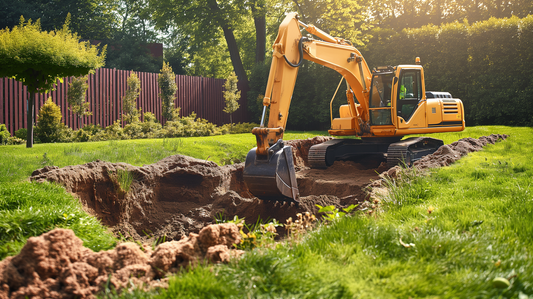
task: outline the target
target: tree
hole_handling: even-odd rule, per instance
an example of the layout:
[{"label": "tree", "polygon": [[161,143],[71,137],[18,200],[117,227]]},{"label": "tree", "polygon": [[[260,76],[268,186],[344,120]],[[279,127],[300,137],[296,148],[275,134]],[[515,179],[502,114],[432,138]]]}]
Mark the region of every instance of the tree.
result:
[{"label": "tree", "polygon": [[36,134],[42,143],[48,143],[60,141],[62,133],[65,127],[61,120],[62,119],[62,115],[60,107],[53,102],[51,97],[49,97],[43,106],[39,109],[39,113],[37,119]]},{"label": "tree", "polygon": [[79,42],[79,37],[76,33],[72,33],[69,28],[70,16],[68,15],[62,29],[48,32],[42,31],[38,20],[34,23],[25,20],[21,17],[20,24],[11,29],[4,29],[0,30],[0,71],[0,77],[12,77],[21,82],[27,87],[30,94],[27,112],[27,128],[28,132],[27,147],[31,148],[33,144],[34,104],[35,94],[50,91],[57,81],[64,77],[84,75],[95,69],[104,65],[105,55],[105,46],[101,51],[87,42]]},{"label": "tree", "polygon": [[162,99],[162,114],[164,118],[168,121],[173,121],[175,117],[174,110],[174,101],[176,98],[177,84],[176,86],[175,80],[176,76],[168,63],[163,63],[163,67],[158,77],[158,84],[161,91],[160,96]]},{"label": "tree", "polygon": [[238,80],[236,75],[232,72],[228,77],[224,85],[225,90],[223,93],[226,105],[223,111],[230,114],[230,120],[231,126],[233,129],[232,113],[236,111],[240,106],[238,102],[241,95],[241,91],[239,91],[237,86]]},{"label": "tree", "polygon": [[73,32],[77,32],[83,39],[93,39],[102,40],[111,38],[117,24],[117,20],[114,12],[116,9],[116,0],[8,0],[0,0],[0,28],[17,26],[22,15],[26,19],[41,20],[41,29],[49,31],[54,30],[62,27],[64,21],[70,12],[71,17],[70,28]]},{"label": "tree", "polygon": [[141,109],[137,109],[137,99],[139,96],[141,90],[140,81],[139,77],[134,73],[136,72],[132,72],[127,81],[127,89],[125,95],[122,100],[123,104],[122,111],[123,109],[123,120],[128,123],[139,122],[140,113]]},{"label": "tree", "polygon": [[81,121],[83,116],[87,116],[92,115],[92,112],[88,110],[91,103],[85,101],[86,96],[86,92],[88,88],[87,79],[89,78],[86,76],[73,77],[71,84],[70,82],[67,97],[69,108],[74,114],[78,115]]},{"label": "tree", "polygon": [[[204,42],[212,42],[213,37],[221,29],[227,45],[234,71],[241,82],[246,86],[248,81],[247,74],[242,61],[235,33],[235,28],[247,13],[243,1],[219,0],[209,0],[205,1],[197,0],[192,1],[180,0],[174,0],[156,1],[149,1],[153,11],[153,15],[159,28],[167,28],[172,25],[177,27],[184,31],[185,36],[192,37],[196,43],[200,44]],[[219,53],[211,53],[211,55],[219,55]]]},{"label": "tree", "polygon": [[147,0],[115,0],[118,3],[116,13],[118,21],[118,25],[116,29],[113,33],[111,39],[107,41],[109,48],[107,56],[106,67],[113,68],[156,73],[161,69],[162,65],[163,57],[153,57],[149,49],[148,44],[158,41],[157,33],[153,27],[150,12],[147,7],[148,5]]}]

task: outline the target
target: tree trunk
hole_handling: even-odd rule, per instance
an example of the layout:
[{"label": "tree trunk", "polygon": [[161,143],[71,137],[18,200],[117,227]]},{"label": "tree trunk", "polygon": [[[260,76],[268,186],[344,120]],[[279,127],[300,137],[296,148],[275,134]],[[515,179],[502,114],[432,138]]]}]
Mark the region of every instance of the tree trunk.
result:
[{"label": "tree trunk", "polygon": [[30,91],[30,96],[28,100],[27,115],[27,140],[26,147],[28,148],[32,148],[33,146],[33,127],[34,119],[35,99],[35,93],[31,92]]},{"label": "tree trunk", "polygon": [[209,6],[211,10],[215,16],[219,16],[219,24],[223,30],[225,39],[230,53],[230,57],[235,73],[242,84],[247,88],[248,86],[248,81],[246,73],[241,59],[239,54],[239,50],[233,31],[230,27],[225,19],[224,20],[223,13],[215,0],[209,0]]},{"label": "tree trunk", "polygon": [[255,3],[252,7],[252,12],[254,19],[256,34],[256,54],[255,61],[256,63],[263,62],[265,58],[266,44],[266,23],[264,5],[262,4],[257,4],[260,8],[258,12]]}]

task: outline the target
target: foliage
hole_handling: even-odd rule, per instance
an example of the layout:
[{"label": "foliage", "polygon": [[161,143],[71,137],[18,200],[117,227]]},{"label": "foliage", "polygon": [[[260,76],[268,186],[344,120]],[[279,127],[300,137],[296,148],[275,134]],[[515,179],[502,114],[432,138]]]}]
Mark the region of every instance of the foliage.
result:
[{"label": "foliage", "polygon": [[161,92],[159,95],[162,100],[162,114],[164,118],[168,121],[173,121],[175,115],[172,113],[174,109],[174,102],[176,98],[177,85],[175,84],[176,76],[169,64],[165,62],[158,76],[158,84]]},{"label": "foliage", "polygon": [[345,216],[357,207],[357,205],[352,204],[346,208],[343,208],[340,210],[336,207],[332,205],[323,207],[317,204],[315,205],[319,208],[318,213],[324,213],[322,216],[325,222],[328,222],[335,221]]},{"label": "foliage", "polygon": [[160,132],[160,137],[164,137],[168,138],[175,137],[181,137],[204,136],[209,136],[217,134],[217,129],[215,124],[209,123],[206,119],[197,118],[194,112],[190,116],[178,118],[174,121],[168,121]]},{"label": "foliage", "polygon": [[51,98],[48,98],[44,105],[40,108],[37,118],[37,123],[35,132],[37,137],[40,141],[44,143],[57,142],[61,141],[62,136],[64,136],[65,125],[61,122],[62,116],[60,107],[53,102]]},{"label": "foliage", "polygon": [[122,117],[125,122],[130,124],[135,122],[139,122],[140,113],[142,108],[137,109],[137,99],[139,96],[141,89],[140,79],[138,77],[135,72],[132,71],[127,81],[127,89],[125,94],[122,100],[123,105],[122,109],[123,113]]},{"label": "foliage", "polygon": [[276,227],[284,227],[276,219],[268,220],[263,222],[259,216],[255,223],[250,225],[246,224],[245,219],[234,216],[233,220],[227,221],[220,217],[217,219],[217,223],[235,223],[239,229],[239,232],[241,236],[241,242],[238,244],[234,244],[235,249],[248,250],[258,247],[264,247],[273,244],[276,236],[278,235]]},{"label": "foliage", "polygon": [[69,106],[69,108],[72,112],[80,117],[92,115],[92,112],[88,110],[90,105],[90,102],[85,102],[86,94],[88,87],[87,81],[88,77],[86,76],[82,76],[78,77],[73,77],[72,82],[69,83],[67,98]]},{"label": "foliage", "polygon": [[7,129],[5,124],[0,124],[0,145],[6,144],[8,140],[9,137],[11,137],[11,135],[9,131]]},{"label": "foliage", "polygon": [[15,132],[15,136],[20,139],[24,139],[25,140],[27,136],[27,130],[26,128],[22,128],[16,131]]},{"label": "foliage", "polygon": [[79,76],[104,65],[105,53],[105,47],[100,51],[88,42],[79,42],[79,36],[69,29],[70,18],[68,16],[62,29],[48,32],[42,31],[39,20],[35,22],[26,21],[21,17],[20,24],[10,29],[0,29],[0,64],[4,67],[0,68],[0,77],[13,77],[27,86],[30,93],[39,93],[51,90],[56,81],[64,77]]},{"label": "foliage", "polygon": [[[506,125],[533,125],[533,118],[530,112],[533,108],[533,70],[528,62],[533,61],[531,41],[533,37],[533,15],[521,19],[514,17],[506,19],[491,19],[473,24],[463,23],[453,23],[440,26],[427,26],[417,29],[410,29],[396,33],[389,30],[375,30],[373,39],[362,52],[370,66],[391,65],[414,62],[415,56],[419,56],[425,69],[426,90],[449,91],[453,96],[463,100],[467,125],[501,124]],[[390,45],[395,45],[395,51],[390,51]],[[516,71],[522,75],[516,76]]]},{"label": "foliage", "polygon": [[100,125],[88,124],[82,127],[83,130],[90,133],[92,135],[94,135],[103,130],[103,129]]},{"label": "foliage", "polygon": [[128,139],[127,135],[124,132],[123,128],[122,128],[120,120],[116,120],[113,124],[105,128],[104,130],[97,132],[91,140],[96,141],[113,140],[117,140]]},{"label": "foliage", "polygon": [[234,72],[232,72],[228,77],[224,85],[224,89],[225,89],[223,93],[225,102],[225,107],[223,111],[230,114],[230,122],[232,128],[233,126],[232,115],[240,106],[238,100],[240,99],[241,93],[237,86],[238,80]]},{"label": "foliage", "polygon": [[355,45],[363,45],[368,39],[368,33],[370,29],[375,21],[368,15],[368,1],[364,0],[307,0],[299,1],[293,0],[293,9],[298,12],[303,22],[314,25],[333,36],[337,36],[349,40]]},{"label": "foliage", "polygon": [[99,40],[111,38],[112,33],[117,25],[117,21],[113,11],[116,9],[117,1],[113,0],[58,0],[54,1],[40,0],[0,0],[0,6],[3,8],[0,12],[0,28],[12,27],[19,24],[19,20],[21,15],[28,19],[36,20],[40,18],[43,30],[50,31],[61,27],[69,12],[71,15],[71,21],[70,28],[84,39],[94,39]]}]

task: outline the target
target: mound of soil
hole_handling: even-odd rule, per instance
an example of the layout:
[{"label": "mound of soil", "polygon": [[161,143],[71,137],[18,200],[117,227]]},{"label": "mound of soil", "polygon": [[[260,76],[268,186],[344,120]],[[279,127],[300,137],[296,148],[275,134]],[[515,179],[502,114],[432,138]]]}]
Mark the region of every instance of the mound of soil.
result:
[{"label": "mound of soil", "polygon": [[192,233],[178,241],[167,242],[159,245],[154,251],[148,246],[140,248],[138,244],[130,242],[119,244],[114,250],[94,252],[82,246],[82,242],[71,230],[55,229],[38,237],[31,237],[17,256],[7,258],[0,262],[0,299],[17,298],[93,298],[95,294],[111,286],[118,290],[132,286],[166,286],[165,275],[205,260],[215,263],[229,261],[231,256],[240,255],[242,251],[229,249],[232,245],[240,242],[239,228],[233,223],[228,224],[211,225],[204,228],[197,234]]},{"label": "mound of soil", "polygon": [[[168,157],[154,164],[137,167],[122,163],[111,163],[97,160],[83,165],[68,166],[63,168],[47,167],[35,171],[30,179],[37,182],[57,182],[79,198],[85,209],[108,226],[115,232],[142,241],[153,238],[165,238],[171,242],[163,243],[154,251],[145,246],[143,252],[135,243],[125,243],[110,251],[95,253],[82,247],[82,242],[67,230],[55,230],[36,238],[31,238],[18,256],[8,258],[0,263],[0,299],[39,296],[43,298],[87,298],[102,288],[111,273],[111,283],[118,288],[126,287],[128,278],[135,277],[135,283],[151,284],[168,272],[174,272],[184,265],[193,264],[202,259],[218,262],[228,260],[232,253],[227,248],[240,240],[236,226],[210,226],[217,216],[229,219],[236,215],[253,224],[259,217],[264,220],[274,218],[282,223],[301,212],[317,213],[317,204],[322,206],[333,205],[337,207],[363,203],[360,207],[374,207],[373,203],[364,200],[372,196],[368,192],[369,188],[380,189],[383,176],[394,178],[401,172],[399,166],[388,169],[382,157],[368,157],[352,161],[338,161],[325,170],[309,169],[307,162],[307,154],[311,146],[331,139],[327,137],[317,137],[312,139],[289,141],[293,151],[297,178],[301,196],[301,204],[263,201],[250,194],[243,180],[244,163],[219,167],[216,163],[179,155]],[[414,167],[423,169],[448,165],[470,152],[481,150],[487,144],[492,144],[501,139],[506,139],[508,135],[491,135],[477,139],[466,138],[440,148],[434,153],[414,163]],[[125,192],[117,182],[119,170],[127,170],[133,174],[133,180],[129,191]]]}]

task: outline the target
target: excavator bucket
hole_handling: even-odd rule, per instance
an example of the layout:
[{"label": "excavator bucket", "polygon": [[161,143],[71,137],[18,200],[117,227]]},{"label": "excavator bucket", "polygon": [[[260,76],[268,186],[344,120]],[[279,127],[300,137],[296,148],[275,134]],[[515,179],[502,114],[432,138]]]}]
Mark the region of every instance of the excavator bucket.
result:
[{"label": "excavator bucket", "polygon": [[282,140],[280,140],[268,149],[268,157],[261,157],[256,154],[256,148],[252,149],[247,156],[243,173],[245,183],[252,194],[260,199],[280,201],[299,202],[299,192],[297,184],[292,152],[292,148],[283,144]]}]

